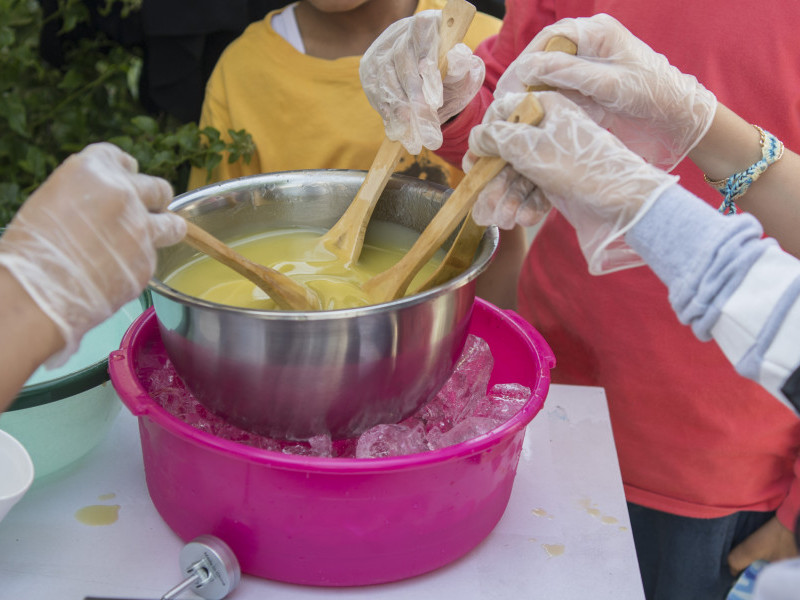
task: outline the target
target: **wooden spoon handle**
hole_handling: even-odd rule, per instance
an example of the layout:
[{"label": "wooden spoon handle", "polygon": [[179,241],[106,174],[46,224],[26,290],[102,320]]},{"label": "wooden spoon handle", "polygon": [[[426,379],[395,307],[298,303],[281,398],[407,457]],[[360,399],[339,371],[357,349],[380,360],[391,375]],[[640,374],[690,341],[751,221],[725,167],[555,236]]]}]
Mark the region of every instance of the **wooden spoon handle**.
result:
[{"label": "wooden spoon handle", "polygon": [[[399,141],[393,141],[385,137],[354,199],[340,218],[322,238],[324,246],[348,264],[357,262],[361,252],[368,223],[379,198],[402,155],[403,147]],[[448,0],[442,11],[442,20],[439,31],[440,39],[438,62],[442,76],[446,75],[447,67],[446,54],[454,45],[462,40],[468,29],[476,11],[475,7],[465,0]]]},{"label": "wooden spoon handle", "polygon": [[187,220],[187,232],[184,241],[191,246],[232,269],[249,280],[265,292],[277,303],[280,308],[288,310],[318,310],[322,307],[319,298],[307,288],[296,282],[286,275],[274,269],[252,262],[197,225]]},{"label": "wooden spoon handle", "polygon": [[471,209],[463,222],[458,234],[443,260],[434,272],[416,291],[422,292],[447,282],[463,272],[472,264],[475,253],[487,228],[479,225],[471,218]]},{"label": "wooden spoon handle", "polygon": [[[421,285],[417,291],[425,291],[446,282],[463,272],[471,265],[476,251],[482,239],[486,228],[475,223],[471,216],[471,210],[465,219],[459,232],[444,259],[434,273]],[[577,54],[577,47],[575,43],[563,36],[555,36],[546,42],[545,51],[561,51],[573,55]],[[555,88],[545,85],[538,86],[529,86],[527,91],[550,91]]]},{"label": "wooden spoon handle", "polygon": [[[366,281],[362,287],[376,303],[390,301],[402,296],[413,278],[419,270],[433,255],[445,240],[471,209],[480,191],[507,164],[501,157],[481,157],[474,165],[427,226],[409,251],[392,267]],[[528,94],[508,119],[511,122],[535,125],[539,123],[544,115],[542,108],[534,94]]]},{"label": "wooden spoon handle", "polygon": [[[571,40],[562,36],[553,36],[546,44],[544,50],[547,51],[560,51],[568,54],[575,55],[577,54],[577,45]],[[539,84],[541,85],[529,86],[527,91],[553,91],[557,89],[546,84]]]}]

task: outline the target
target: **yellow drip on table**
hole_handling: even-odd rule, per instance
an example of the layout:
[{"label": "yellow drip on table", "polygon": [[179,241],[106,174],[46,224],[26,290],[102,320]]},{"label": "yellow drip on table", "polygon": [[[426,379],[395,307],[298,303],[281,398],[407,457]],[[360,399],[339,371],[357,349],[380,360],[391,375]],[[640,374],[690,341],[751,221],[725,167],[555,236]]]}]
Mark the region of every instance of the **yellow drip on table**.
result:
[{"label": "yellow drip on table", "polygon": [[[348,266],[319,242],[324,230],[290,228],[273,230],[232,241],[228,243],[249,260],[278,270],[310,288],[320,297],[323,309],[328,310],[365,306],[373,303],[361,287],[365,281],[395,264],[409,249],[418,236],[417,232],[397,224],[385,222],[372,222],[358,264]],[[192,296],[225,305],[265,310],[278,310],[275,302],[256,286],[227,267],[206,256],[200,256],[168,276],[164,282],[177,290]],[[410,295],[434,272],[445,253],[440,250],[418,273],[409,287]]]}]

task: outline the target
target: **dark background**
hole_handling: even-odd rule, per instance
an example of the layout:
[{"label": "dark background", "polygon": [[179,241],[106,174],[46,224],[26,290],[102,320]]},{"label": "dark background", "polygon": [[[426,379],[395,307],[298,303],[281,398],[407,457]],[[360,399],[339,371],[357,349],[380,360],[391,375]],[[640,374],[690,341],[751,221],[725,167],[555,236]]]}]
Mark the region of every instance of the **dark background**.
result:
[{"label": "dark background", "polygon": [[[90,22],[65,35],[57,34],[62,24],[56,19],[48,20],[42,31],[40,43],[42,57],[54,66],[63,66],[67,45],[82,37],[91,37],[101,32],[127,48],[138,48],[142,52],[143,64],[139,93],[144,109],[153,114],[167,113],[186,123],[199,121],[206,81],[223,49],[252,22],[262,19],[268,12],[291,3],[283,0],[144,0],[141,10],[122,17],[120,4],[113,4],[109,13],[103,11],[107,0],[83,0],[91,16]],[[471,1],[479,11],[502,18],[504,13],[504,0]],[[57,9],[57,0],[39,0],[46,17]]]}]

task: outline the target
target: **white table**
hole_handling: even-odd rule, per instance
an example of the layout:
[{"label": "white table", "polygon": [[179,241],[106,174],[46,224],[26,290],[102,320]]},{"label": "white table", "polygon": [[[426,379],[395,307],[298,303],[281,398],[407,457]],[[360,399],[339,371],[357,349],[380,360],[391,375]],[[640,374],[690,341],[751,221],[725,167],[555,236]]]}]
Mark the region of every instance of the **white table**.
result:
[{"label": "white table", "polygon": [[[510,502],[502,520],[486,540],[467,556],[435,572],[400,582],[356,588],[318,588],[279,583],[245,575],[239,587],[229,596],[232,600],[265,599],[413,599],[545,599],[642,600],[643,595],[604,392],[601,388],[553,385],[541,414],[529,425]],[[67,474],[33,487],[0,524],[0,598],[19,600],[81,600],[86,596],[157,599],[182,580],[177,556],[184,544],[161,520],[150,500],[146,488],[136,419],[123,408],[107,439]],[[86,506],[119,505],[118,518],[113,524],[90,526],[78,520],[75,513]],[[184,592],[180,598],[196,598],[191,592]]]}]

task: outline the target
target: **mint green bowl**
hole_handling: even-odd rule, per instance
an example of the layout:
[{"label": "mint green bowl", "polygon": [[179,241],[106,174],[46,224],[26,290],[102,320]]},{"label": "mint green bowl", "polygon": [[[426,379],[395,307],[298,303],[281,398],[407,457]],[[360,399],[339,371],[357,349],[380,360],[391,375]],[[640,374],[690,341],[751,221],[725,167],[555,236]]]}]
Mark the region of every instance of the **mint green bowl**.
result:
[{"label": "mint green bowl", "polygon": [[30,377],[8,410],[0,416],[0,429],[9,433],[23,445],[30,455],[34,465],[34,484],[38,484],[74,465],[104,439],[120,410],[121,403],[110,381],[108,370],[108,354],[119,347],[122,338],[127,329],[149,304],[149,297],[144,296],[124,306],[110,318],[87,333],[82,340],[78,351],[62,366],[52,370],[41,367]]}]

